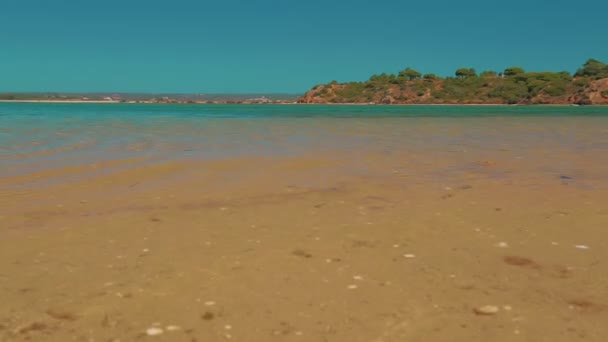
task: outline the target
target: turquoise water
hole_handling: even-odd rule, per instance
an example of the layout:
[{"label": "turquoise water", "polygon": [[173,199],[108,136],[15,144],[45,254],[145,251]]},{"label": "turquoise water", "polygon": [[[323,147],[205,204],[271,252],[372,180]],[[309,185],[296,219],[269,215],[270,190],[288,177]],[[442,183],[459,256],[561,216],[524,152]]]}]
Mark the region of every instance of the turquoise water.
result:
[{"label": "turquoise water", "polygon": [[187,158],[206,159],[271,156],[295,156],[318,152],[348,154],[365,153],[446,153],[463,150],[474,151],[480,155],[506,149],[520,151],[545,149],[566,154],[608,151],[608,107],[446,106],[345,106],[289,105],[185,105],[0,103],[0,175],[120,158],[141,157],[152,162]]},{"label": "turquoise water", "polygon": [[123,104],[93,104],[31,103],[0,103],[0,115],[3,121],[8,117],[16,119],[20,116],[44,117],[50,119],[58,119],[69,117],[94,116],[99,119],[110,117],[118,117],[124,119],[134,116],[148,118],[170,117],[251,118],[288,117],[383,117],[449,117],[532,116],[608,116],[608,106],[449,106],[383,106],[331,105],[201,105]]}]

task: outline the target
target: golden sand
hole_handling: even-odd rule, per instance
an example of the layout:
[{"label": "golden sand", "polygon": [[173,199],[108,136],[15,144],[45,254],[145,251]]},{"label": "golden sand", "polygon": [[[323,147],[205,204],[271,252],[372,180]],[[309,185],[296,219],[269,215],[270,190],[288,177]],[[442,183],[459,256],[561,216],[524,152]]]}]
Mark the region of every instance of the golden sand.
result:
[{"label": "golden sand", "polygon": [[[247,157],[216,161],[178,160],[146,164],[135,159],[42,170],[0,179],[0,341],[225,341],[605,341],[608,334],[608,293],[606,229],[608,225],[607,188],[599,178],[607,166],[601,152],[577,154],[539,149],[526,150],[524,159],[517,159],[519,151],[483,152],[386,153],[365,150],[352,156],[329,152],[289,157]],[[538,171],[564,158],[586,170],[584,178]],[[450,170],[449,178],[435,171]]]}]

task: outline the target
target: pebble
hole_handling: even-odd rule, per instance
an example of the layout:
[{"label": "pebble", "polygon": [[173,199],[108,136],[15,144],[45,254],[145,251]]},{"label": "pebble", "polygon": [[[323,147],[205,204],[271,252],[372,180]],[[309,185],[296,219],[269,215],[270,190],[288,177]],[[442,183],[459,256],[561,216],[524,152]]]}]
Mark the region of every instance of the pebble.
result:
[{"label": "pebble", "polygon": [[507,242],[500,242],[498,243],[494,246],[501,248],[508,248],[509,246]]},{"label": "pebble", "polygon": [[163,329],[155,327],[151,327],[146,330],[146,334],[149,336],[157,336],[162,334],[163,333]]},{"label": "pebble", "polygon": [[347,285],[347,289],[352,290],[359,288],[358,287],[357,285],[353,284],[348,286]]},{"label": "pebble", "polygon": [[227,330],[231,330],[232,328],[232,326],[230,325],[226,325],[223,327]]},{"label": "pebble", "polygon": [[403,256],[408,259],[412,259],[416,257],[414,254],[404,254]]},{"label": "pebble", "polygon": [[473,309],[474,313],[478,315],[493,315],[499,312],[499,308],[496,306],[491,305],[488,305],[484,306]]},{"label": "pebble", "polygon": [[352,277],[354,278],[352,279],[357,280],[363,280],[363,277],[359,275],[356,275]]},{"label": "pebble", "polygon": [[169,331],[177,331],[181,330],[181,327],[174,325],[170,325],[166,327],[166,330]]},{"label": "pebble", "polygon": [[213,306],[217,303],[213,301],[212,301],[208,301],[204,303],[206,306]]},{"label": "pebble", "polygon": [[575,245],[574,247],[578,249],[580,249],[585,250],[590,248],[589,246],[585,245]]}]

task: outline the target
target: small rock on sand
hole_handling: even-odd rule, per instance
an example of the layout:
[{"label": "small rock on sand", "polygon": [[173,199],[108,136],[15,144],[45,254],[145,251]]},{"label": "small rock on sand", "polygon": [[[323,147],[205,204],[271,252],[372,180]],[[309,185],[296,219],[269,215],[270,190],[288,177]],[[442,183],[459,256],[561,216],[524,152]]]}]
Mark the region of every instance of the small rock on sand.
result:
[{"label": "small rock on sand", "polygon": [[496,306],[491,305],[488,305],[479,307],[473,309],[473,312],[477,315],[494,315],[498,313],[499,312],[499,308]]},{"label": "small rock on sand", "polygon": [[151,327],[146,330],[146,334],[149,336],[156,336],[160,335],[164,332],[163,329],[155,327]]}]

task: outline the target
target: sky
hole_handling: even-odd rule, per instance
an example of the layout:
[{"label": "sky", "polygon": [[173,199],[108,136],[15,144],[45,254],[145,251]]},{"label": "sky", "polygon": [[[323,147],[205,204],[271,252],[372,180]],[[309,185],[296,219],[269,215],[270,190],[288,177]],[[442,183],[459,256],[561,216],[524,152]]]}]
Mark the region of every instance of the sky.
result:
[{"label": "sky", "polygon": [[505,1],[477,0],[428,0],[424,1],[388,0],[212,0],[3,0],[0,10],[0,92],[58,91],[62,92],[241,93],[303,93],[316,84],[332,81],[362,81],[377,73],[395,73],[408,67],[427,73],[449,76],[459,67],[501,71],[510,66],[519,66],[536,71],[574,71],[590,57],[608,62],[608,31],[605,26],[608,1],[520,0]]}]

